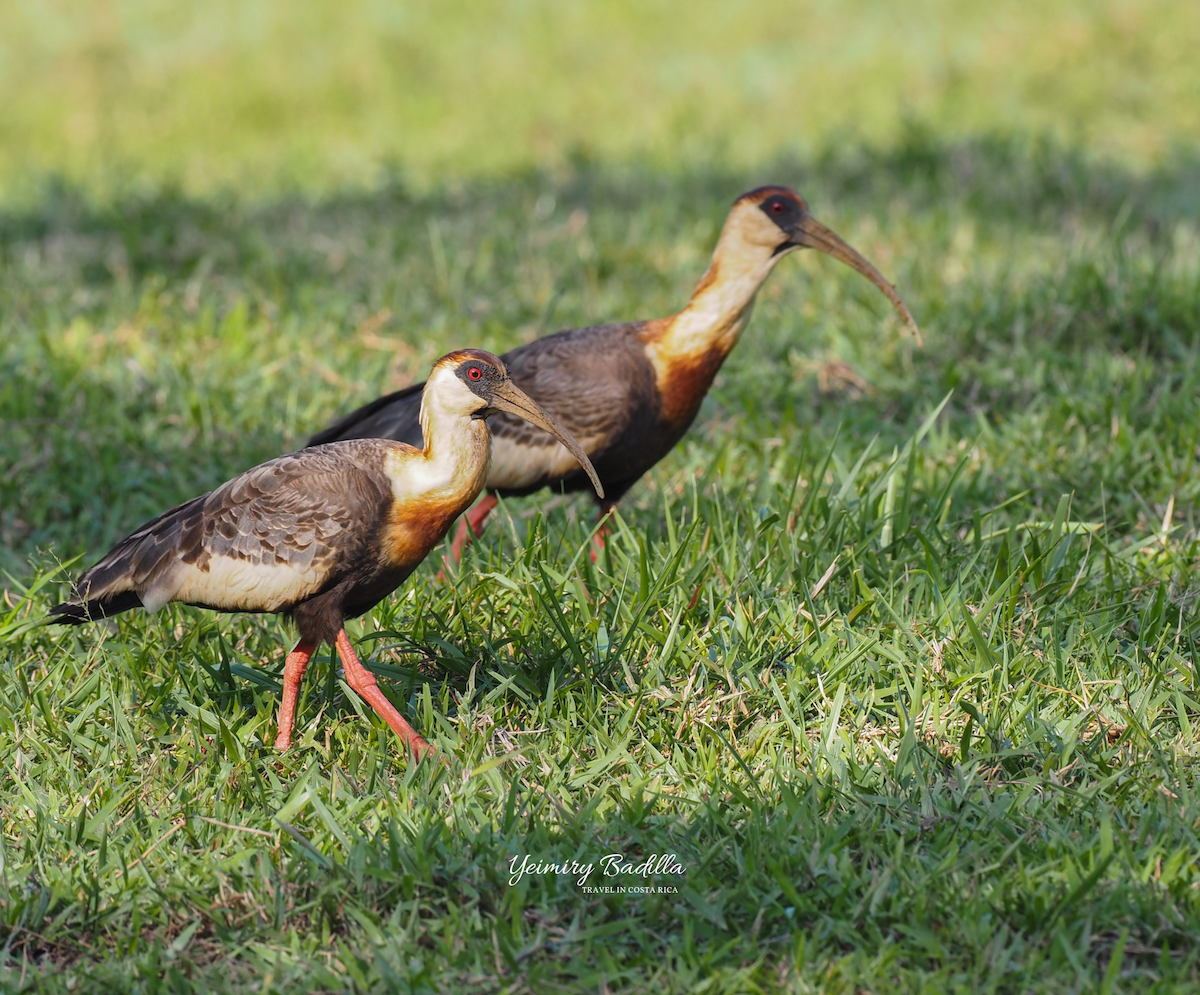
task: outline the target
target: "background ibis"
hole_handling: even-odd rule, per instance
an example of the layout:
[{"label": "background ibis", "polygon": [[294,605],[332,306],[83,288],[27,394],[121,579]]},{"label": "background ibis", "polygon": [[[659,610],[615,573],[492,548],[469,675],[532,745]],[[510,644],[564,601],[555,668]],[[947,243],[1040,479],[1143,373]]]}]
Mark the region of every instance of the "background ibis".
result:
[{"label": "background ibis", "polygon": [[[920,342],[920,331],[900,296],[871,263],[810,214],[802,196],[786,187],[768,186],[749,191],[734,202],[707,269],[683,311],[671,317],[566,330],[518,347],[502,356],[514,381],[568,429],[589,455],[604,486],[600,512],[602,520],[626,491],[676,444],[690,426],[717,371],[742,334],[757,292],[780,258],[798,248],[816,248],[861,272],[887,296]],[[523,496],[546,486],[571,492],[589,486],[574,457],[553,436],[519,418],[503,414],[492,420],[493,456],[486,483],[489,494],[466,516],[452,545],[455,559],[472,532],[478,535],[498,496]],[[421,445],[420,407],[425,384],[417,384],[370,402],[311,438],[310,445],[346,439],[381,437]]]}]

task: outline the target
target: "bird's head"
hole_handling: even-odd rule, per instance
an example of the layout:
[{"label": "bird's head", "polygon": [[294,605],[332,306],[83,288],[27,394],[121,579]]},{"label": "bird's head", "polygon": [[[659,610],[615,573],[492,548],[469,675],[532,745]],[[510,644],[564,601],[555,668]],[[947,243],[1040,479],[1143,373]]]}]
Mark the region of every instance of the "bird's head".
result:
[{"label": "bird's head", "polygon": [[465,349],[447,354],[436,362],[424,390],[423,407],[436,407],[439,414],[466,419],[483,419],[500,411],[511,413],[537,426],[555,437],[578,461],[590,478],[599,497],[604,498],[603,487],[588,457],[575,440],[560,423],[513,383],[502,360],[485,350]]},{"label": "bird's head", "polygon": [[799,193],[785,186],[764,186],[743,194],[735,201],[725,228],[742,242],[760,249],[774,258],[801,247],[801,226],[803,219],[810,217],[807,204]]},{"label": "bird's head", "polygon": [[781,186],[765,186],[745,193],[735,201],[722,234],[722,241],[735,241],[749,251],[762,253],[770,264],[789,252],[802,248],[813,248],[830,255],[861,273],[881,290],[893,304],[920,344],[920,331],[910,312],[893,287],[872,264],[831,230],[811,216],[804,198],[792,189]]}]

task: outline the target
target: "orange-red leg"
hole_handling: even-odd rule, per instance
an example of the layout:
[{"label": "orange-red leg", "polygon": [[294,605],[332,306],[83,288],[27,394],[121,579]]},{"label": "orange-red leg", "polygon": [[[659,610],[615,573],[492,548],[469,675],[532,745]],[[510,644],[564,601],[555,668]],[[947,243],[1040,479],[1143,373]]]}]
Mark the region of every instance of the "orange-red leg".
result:
[{"label": "orange-red leg", "polygon": [[[481,535],[486,525],[487,518],[498,503],[498,497],[488,494],[460,519],[455,536],[452,541],[450,555],[444,557],[444,567],[448,568],[460,561],[462,552],[472,539]],[[445,580],[446,575],[444,569],[437,574],[437,580]]]},{"label": "orange-red leg", "polygon": [[612,514],[616,507],[617,502],[605,500],[601,502],[600,512],[598,516],[599,526],[593,537],[593,542],[590,555],[593,562],[597,562],[600,552],[605,548],[606,538],[611,533],[610,523]]},{"label": "orange-red leg", "polygon": [[404,741],[418,760],[433,750],[430,744],[414,730],[395,708],[379,688],[375,677],[359,660],[344,629],[340,629],[336,639],[336,648],[343,664],[347,682],[360,696],[364,698]]},{"label": "orange-red leg", "polygon": [[498,497],[488,494],[461,518],[455,538],[452,543],[451,552],[455,563],[459,562],[463,549],[471,542],[473,538],[481,536],[491,512],[498,503]]},{"label": "orange-red leg", "polygon": [[286,658],[283,681],[283,691],[279,714],[279,728],[275,745],[276,749],[285,750],[289,748],[294,724],[296,708],[300,686],[309,661],[317,646],[316,643],[300,640]]}]

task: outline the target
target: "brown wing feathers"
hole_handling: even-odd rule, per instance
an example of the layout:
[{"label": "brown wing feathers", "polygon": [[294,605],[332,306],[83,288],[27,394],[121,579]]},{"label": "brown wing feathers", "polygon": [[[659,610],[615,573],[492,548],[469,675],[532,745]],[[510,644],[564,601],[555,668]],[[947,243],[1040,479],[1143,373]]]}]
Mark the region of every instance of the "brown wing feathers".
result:
[{"label": "brown wing feathers", "polygon": [[[647,454],[658,449],[651,438],[660,434],[658,400],[654,385],[654,372],[646,359],[642,337],[646,322],[630,322],[561,331],[503,354],[502,358],[514,383],[549,410],[580,443],[592,459],[608,492],[614,486],[623,491],[662,456],[660,451],[647,461]],[[520,418],[501,412],[488,420],[494,441],[520,447],[519,466],[506,467],[506,446],[494,445],[488,488],[504,495],[528,494],[548,485],[573,490],[591,490],[585,474],[575,466],[564,474],[551,470],[536,474],[538,463],[558,452],[558,445],[548,434]],[[310,439],[310,444],[338,439],[385,437],[420,445],[419,406],[423,384],[417,384],[364,406]],[[504,484],[506,477],[534,478],[518,486]]]},{"label": "brown wing feathers", "polygon": [[[296,602],[340,580],[338,564],[354,566],[368,581],[371,571],[362,566],[373,524],[383,519],[391,498],[388,483],[374,466],[394,444],[372,439],[294,453],[254,468],[212,492],[175,507],[133,533],[79,579],[73,600],[51,610],[59,622],[78,623],[115,614],[144,604],[153,609],[174,598],[207,607],[236,607],[222,604],[220,577],[204,578],[219,564],[230,570],[243,563],[243,583],[259,583],[258,603],[246,606],[251,610],[286,611]],[[228,591],[231,600],[246,592]]]},{"label": "brown wing feathers", "polygon": [[51,609],[50,614],[61,623],[77,624],[114,615],[143,605],[140,593],[161,572],[176,561],[180,548],[186,545],[185,533],[196,536],[200,507],[209,495],[202,495],[163,513],[125,538],[101,560],[82,575],[74,586],[72,599]]}]

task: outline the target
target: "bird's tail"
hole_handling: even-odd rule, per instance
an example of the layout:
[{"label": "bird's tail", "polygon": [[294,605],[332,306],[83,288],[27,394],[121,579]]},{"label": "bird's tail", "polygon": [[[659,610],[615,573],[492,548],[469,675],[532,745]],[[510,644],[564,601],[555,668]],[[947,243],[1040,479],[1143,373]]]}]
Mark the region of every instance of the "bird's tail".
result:
[{"label": "bird's tail", "polygon": [[142,602],[137,592],[130,590],[107,593],[99,598],[73,599],[53,607],[49,613],[53,621],[60,624],[78,625],[108,617],[141,606]]},{"label": "bird's tail", "polygon": [[49,610],[53,621],[64,624],[80,624],[101,619],[138,607],[156,611],[175,593],[170,581],[181,547],[189,548],[195,545],[202,525],[200,512],[207,495],[203,495],[160,515],[125,538],[97,563],[83,574],[75,585],[71,599]]}]

